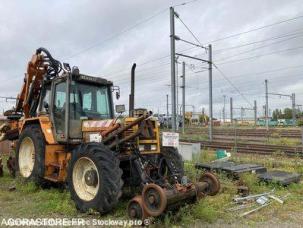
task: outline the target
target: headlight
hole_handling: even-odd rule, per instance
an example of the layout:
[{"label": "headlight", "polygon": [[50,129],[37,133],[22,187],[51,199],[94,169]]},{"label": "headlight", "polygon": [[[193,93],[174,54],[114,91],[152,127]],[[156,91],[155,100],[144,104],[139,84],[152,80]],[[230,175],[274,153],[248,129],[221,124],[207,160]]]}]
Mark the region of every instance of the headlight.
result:
[{"label": "headlight", "polygon": [[144,145],[139,145],[139,151],[144,151]]},{"label": "headlight", "polygon": [[140,145],[139,146],[139,151],[153,151],[157,150],[157,145],[146,144],[142,144]]},{"label": "headlight", "polygon": [[157,146],[155,145],[151,145],[151,150],[157,150]]}]

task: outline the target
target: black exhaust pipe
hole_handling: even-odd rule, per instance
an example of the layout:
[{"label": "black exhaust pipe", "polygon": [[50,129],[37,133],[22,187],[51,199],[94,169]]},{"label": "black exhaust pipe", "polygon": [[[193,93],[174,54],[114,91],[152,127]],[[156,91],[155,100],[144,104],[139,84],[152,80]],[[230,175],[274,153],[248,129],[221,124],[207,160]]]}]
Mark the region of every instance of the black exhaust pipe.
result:
[{"label": "black exhaust pipe", "polygon": [[135,104],[134,102],[135,94],[135,73],[136,63],[134,63],[131,70],[131,92],[129,96],[129,116],[132,117],[133,117],[133,113]]}]

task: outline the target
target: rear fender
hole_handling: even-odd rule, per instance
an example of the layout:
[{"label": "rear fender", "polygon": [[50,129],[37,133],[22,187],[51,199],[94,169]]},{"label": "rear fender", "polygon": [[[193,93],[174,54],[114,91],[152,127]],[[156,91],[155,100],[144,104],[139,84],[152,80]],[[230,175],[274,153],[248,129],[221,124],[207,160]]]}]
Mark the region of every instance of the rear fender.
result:
[{"label": "rear fender", "polygon": [[22,120],[20,125],[19,134],[20,134],[27,125],[35,124],[39,124],[42,131],[47,144],[57,144],[53,133],[53,129],[52,124],[49,117],[45,116],[39,116],[41,117],[30,118]]}]

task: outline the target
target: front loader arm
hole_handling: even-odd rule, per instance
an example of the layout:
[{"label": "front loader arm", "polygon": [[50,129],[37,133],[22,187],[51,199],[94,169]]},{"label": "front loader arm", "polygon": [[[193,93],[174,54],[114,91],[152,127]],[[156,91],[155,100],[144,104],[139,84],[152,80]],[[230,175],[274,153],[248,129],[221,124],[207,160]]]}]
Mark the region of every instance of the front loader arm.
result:
[{"label": "front loader arm", "polygon": [[37,99],[37,95],[40,94],[43,78],[43,77],[46,72],[46,65],[44,64],[44,60],[43,55],[39,54],[34,54],[31,60],[28,64],[27,68],[27,72],[25,74],[24,83],[20,92],[17,98],[17,100],[15,112],[19,112],[21,113],[23,112],[25,118],[29,118],[30,116],[30,106],[34,99]]},{"label": "front loader arm", "polygon": [[[16,139],[16,132],[14,132],[18,130],[18,121],[22,115],[25,119],[30,118],[35,116],[36,112],[37,106],[44,83],[44,81],[50,81],[59,75],[62,69],[62,66],[60,62],[52,57],[50,53],[44,48],[39,48],[28,63],[27,68],[25,75],[23,84],[20,92],[17,97],[16,105],[14,109],[6,111],[4,114],[10,120],[7,124],[0,126],[0,141],[7,139]],[[16,117],[12,117],[15,115]]]}]

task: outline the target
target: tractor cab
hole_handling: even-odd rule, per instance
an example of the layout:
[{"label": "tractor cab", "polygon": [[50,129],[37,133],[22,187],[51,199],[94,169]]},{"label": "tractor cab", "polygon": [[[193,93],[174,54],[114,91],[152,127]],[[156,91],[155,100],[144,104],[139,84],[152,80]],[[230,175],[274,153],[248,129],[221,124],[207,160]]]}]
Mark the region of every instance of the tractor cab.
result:
[{"label": "tractor cab", "polygon": [[96,120],[94,121],[109,119],[113,119],[114,115],[112,93],[112,82],[105,80],[107,79],[98,78],[80,74],[78,70],[75,70],[70,73],[65,73],[61,76],[53,80],[48,84],[46,84],[45,89],[42,93],[39,107],[40,113],[44,113],[49,114],[53,121],[55,137],[58,142],[65,143],[63,142],[76,143],[82,141],[82,122],[86,120]]}]

